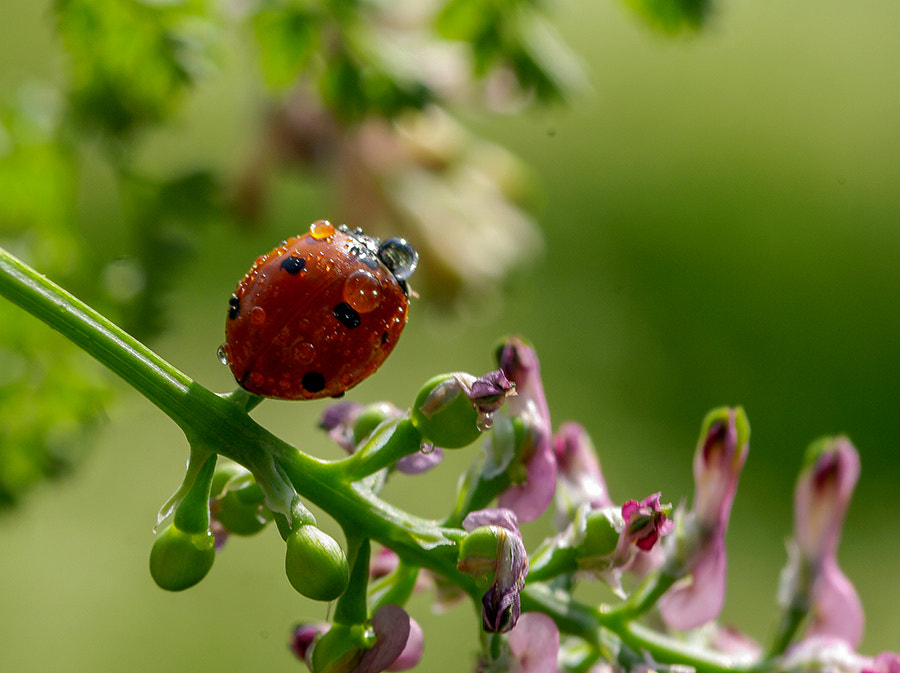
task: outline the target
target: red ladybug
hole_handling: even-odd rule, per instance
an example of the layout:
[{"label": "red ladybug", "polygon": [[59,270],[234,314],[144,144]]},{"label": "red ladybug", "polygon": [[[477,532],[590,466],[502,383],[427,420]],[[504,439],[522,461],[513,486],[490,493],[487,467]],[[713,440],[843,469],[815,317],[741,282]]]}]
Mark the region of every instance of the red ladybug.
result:
[{"label": "red ladybug", "polygon": [[339,396],[376,371],[395,347],[407,320],[408,292],[406,281],[415,269],[418,257],[415,249],[404,240],[395,237],[382,243],[358,230],[351,231],[344,225],[336,228],[323,219],[312,224],[308,233],[290,239],[257,260],[238,285],[230,301],[222,354],[239,384],[250,392],[263,396],[286,399],[310,399]]}]

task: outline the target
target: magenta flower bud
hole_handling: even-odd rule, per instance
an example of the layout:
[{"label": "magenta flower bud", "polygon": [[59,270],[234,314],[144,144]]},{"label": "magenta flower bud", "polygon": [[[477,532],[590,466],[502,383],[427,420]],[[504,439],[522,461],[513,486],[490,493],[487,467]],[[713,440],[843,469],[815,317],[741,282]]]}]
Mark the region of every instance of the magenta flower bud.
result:
[{"label": "magenta flower bud", "polygon": [[710,412],[704,421],[700,444],[695,454],[693,468],[695,484],[695,495],[693,510],[701,526],[717,529],[726,527],[736,492],[740,473],[745,463],[749,448],[749,426],[742,408],[730,409],[722,408]]},{"label": "magenta flower bud", "polygon": [[510,510],[501,508],[480,510],[469,514],[463,522],[463,528],[471,534],[460,543],[458,569],[478,579],[484,579],[491,582],[482,600],[482,618],[484,631],[501,633],[514,629],[520,613],[520,595],[528,570],[528,559],[515,514]]},{"label": "magenta flower bud", "polygon": [[860,463],[857,451],[846,437],[822,438],[809,447],[795,488],[794,509],[794,536],[789,546],[790,558],[782,574],[779,599],[783,607],[798,606],[810,609],[812,620],[807,636],[825,636],[841,639],[854,648],[861,641],[864,625],[864,613],[856,590],[838,566],[836,555],[842,526],[852,493],[860,473]]},{"label": "magenta flower bud", "polygon": [[297,626],[292,634],[289,644],[290,648],[299,659],[306,662],[309,651],[315,640],[329,629],[330,625],[326,623],[312,623],[310,624],[301,624]]},{"label": "magenta flower bud", "polygon": [[725,545],[725,534],[740,475],[749,449],[749,425],[743,410],[739,408],[721,408],[711,411],[704,420],[700,439],[694,459],[695,496],[692,510],[685,516],[669,561],[672,572],[688,577],[674,585],[659,601],[660,613],[668,626],[680,630],[692,629],[716,618],[720,613],[725,601],[727,563]]},{"label": "magenta flower bud", "polygon": [[558,484],[556,489],[557,515],[557,525],[563,529],[575,516],[576,511],[583,505],[587,504],[592,510],[613,506],[597,455],[585,429],[579,423],[567,422],[562,425],[553,439],[553,448],[558,470]]},{"label": "magenta flower bud", "polygon": [[499,505],[514,511],[522,522],[534,521],[544,512],[553,498],[556,487],[557,463],[553,448],[550,415],[540,376],[540,369],[536,351],[519,339],[514,337],[506,339],[498,350],[498,361],[501,369],[507,378],[515,384],[517,395],[508,401],[507,407],[510,417],[522,421],[525,431],[519,460],[524,463],[524,475],[513,475],[514,484],[499,496]]},{"label": "magenta flower bud", "polygon": [[660,502],[661,493],[658,492],[639,502],[634,500],[627,501],[622,507],[622,516],[625,522],[625,538],[639,549],[646,552],[653,548],[659,538],[668,534],[674,529],[674,523],[666,514],[671,511],[671,505],[662,506]]}]

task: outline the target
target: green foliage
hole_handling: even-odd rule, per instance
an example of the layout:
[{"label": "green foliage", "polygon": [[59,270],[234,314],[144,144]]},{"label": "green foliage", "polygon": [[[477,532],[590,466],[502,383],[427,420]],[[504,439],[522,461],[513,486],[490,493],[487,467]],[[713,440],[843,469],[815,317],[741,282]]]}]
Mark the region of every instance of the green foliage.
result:
[{"label": "green foliage", "polygon": [[188,0],[162,3],[132,0],[59,0],[56,5],[58,27],[69,61],[69,92],[72,118],[89,128],[94,128],[116,137],[126,136],[143,126],[165,121],[205,57],[204,26],[210,19],[204,0]]},{"label": "green foliage", "polygon": [[703,26],[712,9],[712,0],[624,0],[626,4],[630,6],[645,18],[650,24],[667,33],[673,34],[689,30],[696,30]]}]

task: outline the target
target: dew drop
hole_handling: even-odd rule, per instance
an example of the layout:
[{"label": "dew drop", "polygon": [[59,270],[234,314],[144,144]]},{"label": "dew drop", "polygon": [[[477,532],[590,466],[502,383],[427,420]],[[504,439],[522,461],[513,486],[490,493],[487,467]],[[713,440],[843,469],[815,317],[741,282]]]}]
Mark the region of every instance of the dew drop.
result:
[{"label": "dew drop", "polygon": [[260,306],[256,306],[251,310],[250,315],[250,320],[252,324],[256,325],[260,325],[264,323],[266,319],[266,314],[264,309]]},{"label": "dew drop", "polygon": [[418,254],[414,247],[403,238],[390,238],[378,247],[378,257],[392,273],[398,281],[406,280],[412,276],[418,264]]},{"label": "dew drop", "polygon": [[476,422],[476,426],[479,430],[483,432],[489,430],[493,427],[493,418],[491,413],[485,412],[479,413]]},{"label": "dew drop", "polygon": [[313,239],[318,240],[324,240],[334,235],[335,229],[331,223],[326,220],[319,220],[310,224],[310,233]]},{"label": "dew drop", "polygon": [[422,441],[419,446],[419,450],[422,454],[427,455],[434,453],[435,448],[434,444],[430,442],[426,441]]},{"label": "dew drop", "polygon": [[226,344],[223,344],[218,347],[217,352],[217,357],[220,362],[224,365],[228,365],[228,359],[227,348]]},{"label": "dew drop", "polygon": [[315,358],[316,352],[315,346],[308,342],[302,342],[293,348],[293,359],[300,364],[311,364]]},{"label": "dew drop", "polygon": [[265,382],[265,376],[261,372],[257,371],[252,371],[249,376],[249,382],[256,387],[262,386]]},{"label": "dew drop", "polygon": [[358,312],[365,313],[372,311],[379,306],[383,298],[381,290],[382,284],[380,280],[369,271],[360,269],[350,274],[345,281],[343,288],[343,295],[345,302]]}]

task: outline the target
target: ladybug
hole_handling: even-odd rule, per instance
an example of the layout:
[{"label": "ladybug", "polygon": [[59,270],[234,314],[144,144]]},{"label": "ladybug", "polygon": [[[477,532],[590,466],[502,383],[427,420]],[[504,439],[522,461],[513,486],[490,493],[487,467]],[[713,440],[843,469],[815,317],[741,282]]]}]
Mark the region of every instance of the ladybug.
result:
[{"label": "ladybug", "polygon": [[406,282],[416,268],[418,256],[414,248],[401,237],[383,241],[365,235],[360,228],[351,231],[344,225],[335,227],[324,219],[313,223],[306,234],[290,238],[264,256],[259,257],[240,282],[229,302],[225,334],[227,338],[220,351],[239,385],[260,396],[284,399],[309,399],[337,397],[375,372],[393,350],[407,321],[409,289]]}]

